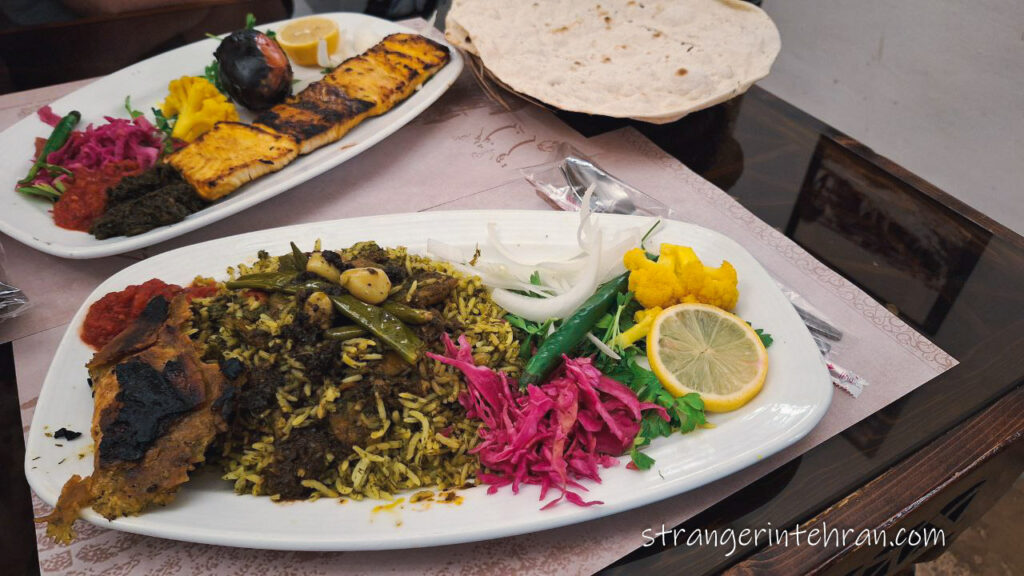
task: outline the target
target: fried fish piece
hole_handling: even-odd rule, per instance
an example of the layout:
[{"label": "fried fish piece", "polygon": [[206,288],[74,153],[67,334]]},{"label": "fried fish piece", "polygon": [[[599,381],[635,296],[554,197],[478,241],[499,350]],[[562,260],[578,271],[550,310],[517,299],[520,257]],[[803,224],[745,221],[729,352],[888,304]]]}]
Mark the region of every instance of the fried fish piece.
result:
[{"label": "fried fish piece", "polygon": [[184,330],[191,313],[186,296],[178,295],[169,303],[161,296],[154,297],[136,321],[96,354],[87,366],[94,383],[94,411],[91,432],[96,447],[93,474],[85,479],[75,476],[65,485],[54,511],[38,521],[48,521],[47,533],[57,541],[68,542],[73,536],[72,525],[82,507],[91,504],[94,510],[109,519],[136,514],[153,505],[165,505],[175,498],[178,488],[189,479],[188,473],[204,460],[206,450],[217,435],[227,430],[240,371],[222,370],[218,365],[204,362]]},{"label": "fried fish piece", "polygon": [[190,185],[194,187],[199,195],[209,201],[215,200],[233,191],[239,187],[261,176],[282,169],[298,155],[299,147],[295,139],[287,134],[280,134],[266,126],[248,125],[236,122],[218,122],[213,128],[188,145],[167,157],[167,163],[176,168]]},{"label": "fried fish piece", "polygon": [[297,95],[261,114],[256,120],[257,124],[269,127],[275,131],[292,137],[299,143],[299,154],[306,154],[329,143],[339,139],[367,116],[374,105],[373,103],[348,97],[342,89],[322,81],[318,81],[311,84]]}]

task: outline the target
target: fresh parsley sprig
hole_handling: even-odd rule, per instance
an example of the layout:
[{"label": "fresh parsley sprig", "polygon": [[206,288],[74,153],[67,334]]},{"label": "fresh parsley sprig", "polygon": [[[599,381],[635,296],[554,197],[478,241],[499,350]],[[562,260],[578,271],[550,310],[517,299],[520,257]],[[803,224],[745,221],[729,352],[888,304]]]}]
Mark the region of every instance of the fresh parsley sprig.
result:
[{"label": "fresh parsley sprig", "polygon": [[157,129],[164,133],[163,150],[164,154],[168,154],[174,151],[174,145],[172,137],[173,129],[177,119],[177,115],[174,115],[169,118],[165,116],[161,109],[157,108],[152,108],[155,120],[155,125]]},{"label": "fresh parsley sprig", "polygon": [[[634,298],[632,292],[627,291],[616,296],[616,308],[602,316],[595,325],[595,329],[605,331],[600,339],[611,348],[618,352],[623,351],[617,343],[619,335],[634,325],[634,314],[643,307]],[[608,359],[607,355],[601,358]]]},{"label": "fresh parsley sprig", "polygon": [[142,111],[132,108],[130,101],[131,95],[126,95],[124,102],[124,107],[132,119],[145,115]]},{"label": "fresh parsley sprig", "polygon": [[219,63],[215,58],[210,64],[205,67],[204,72],[204,78],[211,82],[221,93],[227,96],[227,92],[221,80]]},{"label": "fresh parsley sprig", "polygon": [[555,321],[550,319],[543,323],[533,322],[513,314],[507,314],[505,318],[513,327],[517,328],[526,334],[525,338],[520,341],[520,348],[519,357],[524,360],[531,357],[533,345],[540,346],[550,333]]},{"label": "fresh parsley sprig", "polygon": [[698,393],[691,393],[678,397],[674,396],[662,386],[656,375],[638,364],[636,358],[638,351],[635,346],[625,350],[622,360],[613,368],[606,372],[607,376],[631,388],[641,402],[648,402],[656,404],[664,408],[671,419],[667,422],[654,412],[647,412],[641,422],[641,428],[635,439],[630,454],[634,466],[642,470],[649,469],[655,460],[639,450],[656,438],[670,435],[677,431],[681,433],[688,433],[706,424],[706,420],[703,402]]}]

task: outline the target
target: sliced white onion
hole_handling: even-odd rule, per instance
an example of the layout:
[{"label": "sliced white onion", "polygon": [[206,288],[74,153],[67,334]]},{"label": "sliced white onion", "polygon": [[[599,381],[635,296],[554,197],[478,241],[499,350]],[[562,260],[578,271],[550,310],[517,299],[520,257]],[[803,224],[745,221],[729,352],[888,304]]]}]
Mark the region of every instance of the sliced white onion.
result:
[{"label": "sliced white onion", "polygon": [[542,322],[552,318],[564,318],[570,315],[588,298],[593,294],[597,287],[601,256],[601,231],[597,228],[591,237],[592,248],[587,255],[586,266],[570,290],[560,295],[547,298],[536,298],[514,293],[503,289],[494,289],[492,296],[495,303],[512,313],[531,321]]},{"label": "sliced white onion", "polygon": [[464,249],[433,238],[428,238],[427,243],[427,252],[439,259],[454,263],[465,263],[472,258],[472,253]]},{"label": "sliced white onion", "polygon": [[601,352],[615,360],[621,360],[621,356],[612,349],[593,334],[591,332],[587,332],[586,336]]},{"label": "sliced white onion", "polygon": [[[487,224],[487,242],[479,247],[480,255],[472,266],[467,263],[473,259],[475,251],[431,239],[427,243],[427,252],[438,258],[451,262],[462,272],[479,276],[486,286],[493,289],[492,297],[497,304],[512,313],[534,322],[543,322],[549,319],[569,317],[602,283],[625,271],[621,257],[626,251],[638,245],[644,233],[651,228],[649,224],[612,233],[604,242],[604,231],[595,223],[603,216],[593,214],[590,208],[594,189],[592,185],[584,193],[580,208],[577,238],[581,253],[560,261],[529,262],[499,238],[497,224],[493,222]],[[532,282],[535,273],[541,280],[540,286]],[[605,345],[601,352],[616,354]]]},{"label": "sliced white onion", "polygon": [[487,227],[488,244],[485,248],[494,250],[507,263],[530,269],[541,271],[550,274],[563,273],[577,273],[583,266],[582,258],[584,254],[578,254],[568,259],[561,261],[544,261],[532,262],[526,261],[515,255],[513,251],[500,240],[497,233],[497,222],[488,222]]}]

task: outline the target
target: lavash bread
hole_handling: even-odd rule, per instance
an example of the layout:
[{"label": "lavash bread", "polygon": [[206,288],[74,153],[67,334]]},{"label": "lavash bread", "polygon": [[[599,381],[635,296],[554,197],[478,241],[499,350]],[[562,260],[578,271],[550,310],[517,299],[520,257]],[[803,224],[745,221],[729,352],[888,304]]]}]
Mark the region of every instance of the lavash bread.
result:
[{"label": "lavash bread", "polygon": [[446,20],[446,37],[451,43],[479,57],[490,73],[512,90],[562,110],[662,123],[675,121],[686,114],[720,103],[746,91],[754,82],[766,76],[781,47],[777,28],[762,9],[739,0],[524,0],[513,2],[494,0],[455,0]]}]

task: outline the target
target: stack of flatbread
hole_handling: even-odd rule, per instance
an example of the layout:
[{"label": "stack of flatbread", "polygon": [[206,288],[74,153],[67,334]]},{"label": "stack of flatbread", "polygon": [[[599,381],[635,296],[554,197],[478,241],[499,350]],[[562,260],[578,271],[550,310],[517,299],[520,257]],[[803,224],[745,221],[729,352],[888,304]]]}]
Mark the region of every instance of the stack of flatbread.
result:
[{"label": "stack of flatbread", "polygon": [[780,49],[779,31],[764,10],[740,0],[518,0],[512,3],[498,0],[455,0],[446,20],[447,40],[479,59],[488,72],[509,89],[553,107],[569,111],[666,123],[736,96],[767,75]]}]

